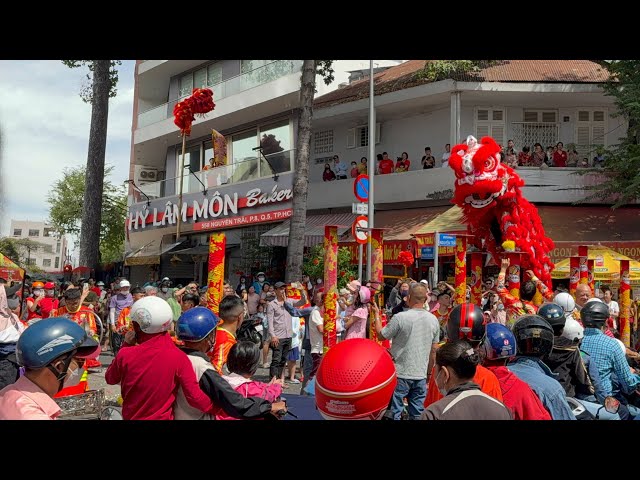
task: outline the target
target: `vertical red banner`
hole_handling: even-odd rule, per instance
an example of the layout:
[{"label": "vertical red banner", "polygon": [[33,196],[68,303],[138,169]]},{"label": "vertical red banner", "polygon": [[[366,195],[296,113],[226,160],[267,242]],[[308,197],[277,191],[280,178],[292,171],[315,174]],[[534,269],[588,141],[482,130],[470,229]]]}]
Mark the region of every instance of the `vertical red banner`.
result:
[{"label": "vertical red banner", "polygon": [[325,226],[324,245],[324,285],[325,293],[324,308],[323,345],[323,352],[325,353],[336,344],[336,328],[337,306],[338,293],[337,286],[338,249],[337,232],[337,226]]},{"label": "vertical red banner", "polygon": [[589,284],[588,274],[589,276],[588,265],[588,246],[578,246],[579,266],[579,284]]},{"label": "vertical red banner", "polygon": [[570,259],[570,269],[569,288],[569,292],[575,299],[575,294],[580,278],[580,256],[571,256]]},{"label": "vertical red banner", "polygon": [[471,293],[470,302],[479,306],[481,306],[482,296],[482,276],[483,254],[478,252],[471,253]]},{"label": "vertical red banner", "polygon": [[506,284],[507,288],[512,296],[518,299],[520,298],[521,272],[521,261],[520,256],[522,255],[518,252],[510,252],[506,254],[508,259],[510,260],[510,264],[506,276]]},{"label": "vertical red banner", "polygon": [[215,313],[218,314],[220,302],[222,298],[224,279],[224,271],[226,244],[226,235],[223,233],[211,233],[210,240],[208,266],[208,280],[207,303],[207,307]]},{"label": "vertical red banner", "polygon": [[[382,285],[384,280],[383,277],[384,247],[383,236],[383,230],[374,228],[370,232],[370,236],[372,256],[372,271],[370,277],[370,279],[374,285]],[[379,343],[377,336],[377,332],[375,328],[375,321],[373,318],[373,312],[370,312],[370,319],[369,338]],[[381,321],[383,328],[386,324],[386,317],[384,314],[384,309],[381,309]]]},{"label": "vertical red banner", "polygon": [[466,302],[466,262],[467,240],[467,236],[456,236],[455,267],[454,280],[455,278],[455,287],[454,304],[461,304]]},{"label": "vertical red banner", "polygon": [[630,347],[630,315],[631,299],[630,294],[631,290],[630,283],[630,269],[629,260],[620,260],[620,287],[619,304],[620,308],[619,323],[619,330],[621,335],[621,339],[626,347]]},{"label": "vertical red banner", "polygon": [[594,264],[594,260],[592,259],[588,259],[587,263],[588,271],[588,284],[591,290],[591,294],[595,296],[595,285]]}]

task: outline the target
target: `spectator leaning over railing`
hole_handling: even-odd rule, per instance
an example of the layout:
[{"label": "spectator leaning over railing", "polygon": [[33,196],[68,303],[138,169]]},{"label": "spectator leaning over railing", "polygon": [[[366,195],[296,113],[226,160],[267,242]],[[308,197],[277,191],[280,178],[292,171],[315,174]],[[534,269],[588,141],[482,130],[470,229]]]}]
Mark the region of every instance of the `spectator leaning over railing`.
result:
[{"label": "spectator leaning over railing", "polygon": [[347,179],[348,177],[348,166],[343,161],[342,162],[337,154],[333,158],[334,162],[335,174],[337,179]]},{"label": "spectator leaning over railing", "polygon": [[540,143],[534,143],[534,150],[531,156],[530,162],[530,166],[540,167],[547,162],[547,157]]},{"label": "spectator leaning over railing", "polygon": [[580,161],[579,156],[576,150],[575,144],[571,143],[567,145],[567,157],[566,166],[569,167],[577,167]]},{"label": "spectator leaning over railing", "polygon": [[326,163],[324,168],[323,177],[323,181],[331,181],[336,180],[336,176],[335,174],[331,168],[330,164]]},{"label": "spectator leaning over railing", "polygon": [[530,166],[531,162],[531,158],[530,147],[528,146],[523,146],[521,151],[518,155],[518,165],[521,166]]},{"label": "spectator leaning over railing", "polygon": [[387,174],[394,173],[394,164],[392,160],[388,158],[388,152],[383,152],[381,160],[379,157],[378,170],[379,174]]},{"label": "spectator leaning over railing", "polygon": [[448,142],[445,146],[445,151],[442,156],[442,159],[441,166],[447,168],[450,155],[450,150],[451,146]]},{"label": "spectator leaning over railing", "polygon": [[368,161],[366,157],[362,157],[359,164],[357,166],[358,174],[367,174],[368,169],[367,165]]},{"label": "spectator leaning over railing", "polygon": [[408,153],[403,151],[401,157],[398,157],[395,168],[396,173],[409,171],[410,165],[410,161],[408,157]]},{"label": "spectator leaning over railing", "polygon": [[435,167],[435,157],[432,155],[430,147],[425,147],[424,152],[425,150],[425,155],[423,156],[421,161],[423,170],[424,169],[431,169]]}]

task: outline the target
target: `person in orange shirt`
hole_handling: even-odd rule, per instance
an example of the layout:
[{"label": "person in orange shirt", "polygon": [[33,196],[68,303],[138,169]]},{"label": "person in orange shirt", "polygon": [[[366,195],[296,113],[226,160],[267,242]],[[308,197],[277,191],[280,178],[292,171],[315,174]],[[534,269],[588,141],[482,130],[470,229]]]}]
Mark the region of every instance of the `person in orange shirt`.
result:
[{"label": "person in orange shirt", "polygon": [[245,315],[244,302],[234,294],[224,297],[220,303],[219,308],[219,316],[223,321],[222,325],[217,327],[216,334],[215,346],[212,352],[208,354],[214,369],[221,375],[230,373],[226,370],[223,374],[223,367],[226,367],[227,358],[231,347],[237,343],[236,332],[243,320]]},{"label": "person in orange shirt", "polygon": [[[482,309],[476,305],[468,303],[464,303],[456,306],[451,312],[446,326],[447,330],[447,337],[448,341],[452,341],[460,339],[466,340],[472,345],[475,350],[478,350],[485,335],[485,329]],[[483,366],[478,365],[476,371],[473,381],[480,386],[481,391],[490,396],[502,402],[503,400],[500,384],[495,374]],[[424,404],[425,408],[437,401],[443,398],[436,383],[433,371],[428,374],[428,386],[427,395]]]},{"label": "person in orange shirt", "polygon": [[[131,307],[125,307],[120,313],[116,322],[116,333],[124,336],[128,331],[132,330],[130,315]],[[145,291],[140,287],[134,287],[130,292],[133,298],[134,303],[146,296]]]}]

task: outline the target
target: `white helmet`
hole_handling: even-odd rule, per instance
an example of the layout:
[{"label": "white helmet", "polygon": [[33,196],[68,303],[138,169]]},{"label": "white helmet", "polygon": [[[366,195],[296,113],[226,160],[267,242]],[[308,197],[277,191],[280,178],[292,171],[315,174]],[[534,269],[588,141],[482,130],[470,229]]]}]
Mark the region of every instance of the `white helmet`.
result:
[{"label": "white helmet", "polygon": [[589,299],[585,302],[585,304],[591,302],[596,302],[605,303],[600,298],[594,297]]},{"label": "white helmet", "polygon": [[566,316],[570,315],[574,310],[575,308],[575,302],[573,298],[570,294],[565,292],[561,292],[555,296],[553,302],[560,306],[564,309],[565,315]]},{"label": "white helmet", "polygon": [[120,281],[119,286],[121,288],[130,287],[131,285],[129,281],[125,279],[124,279]]},{"label": "white helmet", "polygon": [[580,340],[584,337],[584,329],[579,322],[572,318],[567,318],[565,324],[563,331],[561,336],[570,340],[573,342]]},{"label": "white helmet", "polygon": [[156,296],[149,296],[141,299],[133,304],[130,313],[131,320],[137,323],[142,331],[149,334],[159,333],[169,330],[173,319],[173,313],[171,308],[167,302],[161,298]]}]

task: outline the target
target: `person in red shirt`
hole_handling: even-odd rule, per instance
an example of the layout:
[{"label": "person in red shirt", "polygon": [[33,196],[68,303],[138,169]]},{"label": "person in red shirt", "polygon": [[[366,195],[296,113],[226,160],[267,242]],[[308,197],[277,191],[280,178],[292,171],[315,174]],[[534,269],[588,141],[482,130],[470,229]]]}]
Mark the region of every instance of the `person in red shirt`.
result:
[{"label": "person in red shirt", "polygon": [[218,410],[207,395],[200,389],[194,370],[186,354],[175,346],[168,333],[173,321],[173,313],[168,303],[159,297],[146,297],[133,304],[130,315],[132,320],[133,330],[127,333],[122,347],[105,373],[105,379],[108,385],[120,384],[123,401],[122,415],[124,420],[170,420],[174,418],[173,408],[176,398],[176,392],[180,386],[189,405],[206,413],[216,414]]},{"label": "person in red shirt", "polygon": [[49,318],[52,311],[58,309],[59,305],[58,299],[54,297],[55,289],[55,284],[52,282],[48,282],[44,284],[44,288],[45,296],[41,299],[39,303],[40,311],[40,318]]},{"label": "person in red shirt", "polygon": [[517,344],[513,334],[506,326],[496,323],[486,324],[486,334],[481,347],[485,354],[484,365],[495,375],[499,382],[503,398],[503,402],[512,412],[514,420],[552,420],[551,416],[535,393],[528,384],[521,380],[507,368],[506,364],[510,358],[516,355]]},{"label": "person in red shirt", "polygon": [[567,167],[567,157],[568,157],[567,153],[563,148],[563,142],[558,142],[555,149],[552,154],[553,158],[553,167]]},{"label": "person in red shirt", "polygon": [[394,173],[394,164],[392,160],[388,158],[388,153],[383,151],[383,155],[379,154],[377,155],[378,163],[378,174],[387,174]]},{"label": "person in red shirt", "polygon": [[[478,306],[468,303],[464,303],[456,306],[451,312],[446,325],[448,341],[453,341],[459,339],[465,339],[476,349],[478,349],[485,334],[484,320],[482,311]],[[503,400],[502,394],[498,380],[494,374],[482,365],[478,365],[476,371],[473,381],[480,386],[481,391],[490,396],[502,402]],[[428,379],[429,383],[426,397],[424,403],[425,408],[443,398],[436,383],[433,371],[428,374]]]},{"label": "person in red shirt", "polygon": [[27,297],[27,308],[28,312],[27,321],[31,320],[35,318],[42,318],[40,303],[45,297],[44,287],[44,283],[39,281],[35,281],[31,286],[32,290],[32,296]]},{"label": "person in red shirt", "polygon": [[411,161],[408,158],[408,153],[403,151],[401,157],[398,158],[396,163],[395,170],[396,173],[401,172],[405,172],[409,171]]},{"label": "person in red shirt", "polygon": [[96,285],[95,280],[92,278],[88,280],[89,286],[90,291],[93,291],[98,297],[99,298],[101,294],[101,289],[97,286]]},{"label": "person in red shirt", "polygon": [[234,295],[229,295],[224,297],[220,303],[219,310],[219,315],[223,323],[216,328],[216,335],[215,346],[213,350],[209,355],[212,364],[215,370],[221,375],[229,372],[223,372],[223,367],[226,367],[227,358],[232,346],[237,343],[236,332],[243,320],[245,315],[243,300]]}]

